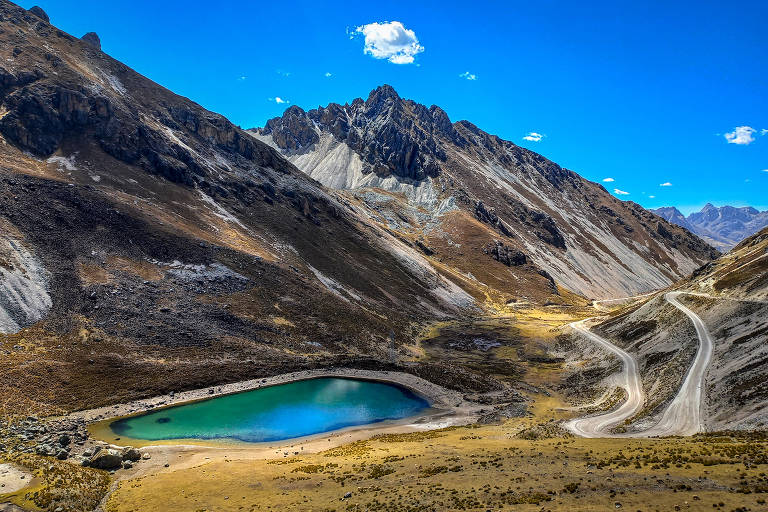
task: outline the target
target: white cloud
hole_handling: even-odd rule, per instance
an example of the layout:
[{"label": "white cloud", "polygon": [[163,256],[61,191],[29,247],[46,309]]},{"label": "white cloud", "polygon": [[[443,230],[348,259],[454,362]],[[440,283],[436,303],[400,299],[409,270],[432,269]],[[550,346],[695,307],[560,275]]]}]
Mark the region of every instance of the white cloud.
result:
[{"label": "white cloud", "polygon": [[768,169],[763,169],[762,172],[764,172],[768,173]]},{"label": "white cloud", "polygon": [[761,131],[761,135],[763,136],[768,135],[768,129],[762,129]]},{"label": "white cloud", "polygon": [[470,71],[464,71],[466,72],[460,74],[459,77],[464,78],[469,81],[473,81],[477,80],[477,76],[476,75],[469,72]]},{"label": "white cloud", "polygon": [[613,179],[615,178],[607,177],[609,178],[605,178],[601,181],[605,182],[609,182],[608,183],[616,181]]},{"label": "white cloud", "polygon": [[649,195],[648,197],[651,199],[655,199],[656,196],[654,195]]},{"label": "white cloud", "polygon": [[751,143],[755,140],[753,135],[757,130],[749,126],[740,126],[735,128],[732,132],[725,133],[724,136],[728,142],[732,144],[747,145]]},{"label": "white cloud", "polygon": [[278,104],[288,104],[291,102],[278,96],[275,97],[271,98],[268,98],[269,100]]},{"label": "white cloud", "polygon": [[284,77],[288,77],[291,76],[292,73],[291,72],[278,69],[276,72],[277,74]]},{"label": "white cloud", "polygon": [[665,182],[658,185],[661,187],[670,187],[674,185],[670,182]]},{"label": "white cloud", "polygon": [[531,132],[527,135],[522,138],[527,141],[540,142],[546,135],[535,132]]},{"label": "white cloud", "polygon": [[323,75],[327,78],[328,78],[332,77],[332,73],[328,72],[327,72]]},{"label": "white cloud", "polygon": [[393,64],[409,64],[414,62],[415,55],[424,51],[424,47],[420,44],[414,31],[407,29],[400,21],[376,22],[356,27],[351,37],[362,34],[365,42],[364,53],[368,54],[377,59],[386,59]]},{"label": "white cloud", "polygon": [[614,188],[614,193],[618,195],[628,195],[631,193],[618,189],[619,188]]}]

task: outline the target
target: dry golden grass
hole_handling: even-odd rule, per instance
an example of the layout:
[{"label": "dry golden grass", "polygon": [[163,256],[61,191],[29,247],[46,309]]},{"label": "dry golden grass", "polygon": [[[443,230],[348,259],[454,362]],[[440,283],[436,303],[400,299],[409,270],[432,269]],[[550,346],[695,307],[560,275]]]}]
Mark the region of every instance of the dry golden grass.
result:
[{"label": "dry golden grass", "polygon": [[276,460],[239,460],[235,457],[214,457],[211,462],[195,467],[123,481],[107,502],[107,512],[149,511],[366,510],[610,510],[619,502],[624,510],[738,510],[738,506],[761,510],[768,487],[768,445],[765,439],[713,438],[614,440],[592,440],[573,438],[520,439],[558,433],[556,428],[526,420],[513,420],[502,426],[462,427],[436,432],[382,436],[320,453]]}]

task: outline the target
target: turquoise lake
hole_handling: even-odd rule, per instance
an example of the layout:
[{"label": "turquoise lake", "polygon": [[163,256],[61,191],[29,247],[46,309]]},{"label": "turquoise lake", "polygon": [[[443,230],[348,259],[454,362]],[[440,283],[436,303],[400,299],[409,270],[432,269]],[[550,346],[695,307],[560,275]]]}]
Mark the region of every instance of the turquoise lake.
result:
[{"label": "turquoise lake", "polygon": [[390,383],[344,378],[317,378],[272,386],[170,407],[140,415],[117,420],[109,425],[116,435],[145,440],[202,439],[234,439],[247,442],[271,442],[311,435],[349,427],[405,418],[415,415],[431,407],[427,401],[406,388]]}]

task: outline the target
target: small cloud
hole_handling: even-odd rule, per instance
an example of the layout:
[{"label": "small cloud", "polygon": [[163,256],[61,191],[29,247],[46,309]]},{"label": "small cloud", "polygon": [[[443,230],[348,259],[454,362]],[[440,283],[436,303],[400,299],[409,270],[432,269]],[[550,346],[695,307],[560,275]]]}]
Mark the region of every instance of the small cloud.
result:
[{"label": "small cloud", "polygon": [[323,75],[327,78],[328,78],[332,77],[332,73],[328,72],[327,72]]},{"label": "small cloud", "polygon": [[768,173],[768,169],[763,169],[762,172],[764,172]]},{"label": "small cloud", "polygon": [[546,135],[535,132],[531,132],[527,135],[522,138],[527,141],[540,142]]},{"label": "small cloud", "polygon": [[608,183],[616,181],[613,179],[615,178],[607,177],[609,178],[605,178],[601,181],[605,182],[609,182]]},{"label": "small cloud", "polygon": [[749,126],[740,126],[735,128],[732,132],[725,133],[724,136],[730,144],[747,145],[751,143],[755,140],[753,135],[757,130]]},{"label": "small cloud", "polygon": [[278,69],[276,72],[277,74],[284,77],[288,77],[291,76],[292,73],[290,72]]},{"label": "small cloud", "polygon": [[615,188],[614,191],[615,194],[620,195],[628,195],[631,193],[618,189],[619,188]]},{"label": "small cloud", "polygon": [[748,178],[743,181],[746,183],[752,182],[751,181],[751,179]]},{"label": "small cloud", "polygon": [[268,98],[269,100],[278,104],[288,104],[291,102],[278,96],[277,96],[273,98]]},{"label": "small cloud", "polygon": [[674,185],[670,182],[665,182],[658,185],[661,187],[670,187]]},{"label": "small cloud", "polygon": [[761,136],[763,136],[768,135],[768,129],[762,129],[761,132]]},{"label": "small cloud", "polygon": [[245,75],[241,75],[238,79],[238,80],[243,81],[247,79],[247,76]]},{"label": "small cloud", "polygon": [[459,77],[464,78],[469,81],[473,81],[477,80],[477,76],[476,75],[469,72],[470,71],[464,71],[466,72],[460,74]]},{"label": "small cloud", "polygon": [[648,197],[651,199],[655,199],[656,196],[654,195],[649,195]]},{"label": "small cloud", "polygon": [[378,59],[385,59],[394,64],[412,64],[416,55],[424,51],[424,47],[420,44],[414,31],[407,29],[400,21],[384,22],[377,22],[359,26],[350,34],[350,38],[360,35],[364,35],[364,53]]}]

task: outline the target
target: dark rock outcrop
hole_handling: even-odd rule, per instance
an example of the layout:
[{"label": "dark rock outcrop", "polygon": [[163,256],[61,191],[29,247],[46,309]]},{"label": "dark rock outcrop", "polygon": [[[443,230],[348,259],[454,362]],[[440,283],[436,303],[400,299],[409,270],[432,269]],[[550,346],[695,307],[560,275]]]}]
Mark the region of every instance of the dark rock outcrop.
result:
[{"label": "dark rock outcrop", "polygon": [[503,234],[510,237],[514,237],[511,231],[507,226],[496,214],[492,209],[488,209],[482,201],[478,201],[475,203],[474,214],[477,219],[496,228]]},{"label": "dark rock outcrop", "polygon": [[99,36],[94,32],[89,32],[82,36],[82,41],[99,50],[101,50],[101,42]]},{"label": "dark rock outcrop", "polygon": [[296,151],[307,147],[319,141],[319,137],[311,121],[307,116],[304,110],[297,106],[291,106],[285,112],[282,118],[277,118],[269,120],[263,130],[264,135],[271,134],[276,145],[282,149],[289,151]]},{"label": "dark rock outcrop", "polygon": [[39,18],[46,22],[50,23],[50,19],[46,12],[40,7],[38,6],[33,6],[33,7],[29,9],[29,12]]},{"label": "dark rock outcrop", "polygon": [[483,252],[506,266],[519,266],[528,263],[528,259],[524,253],[509,247],[499,240],[495,240],[494,242],[487,245],[483,248]]},{"label": "dark rock outcrop", "polygon": [[279,147],[290,152],[306,148],[319,140],[315,125],[332,134],[335,139],[346,143],[359,155],[364,164],[363,172],[371,172],[383,177],[392,175],[417,181],[440,174],[440,163],[446,160],[446,154],[438,143],[438,137],[457,137],[456,131],[444,111],[436,106],[428,108],[409,100],[403,100],[391,86],[384,85],[372,91],[367,100],[357,99],[350,105],[332,104],[305,112],[300,107],[289,107],[282,116],[269,120],[266,125],[256,132],[266,135],[272,134],[275,144]]}]

